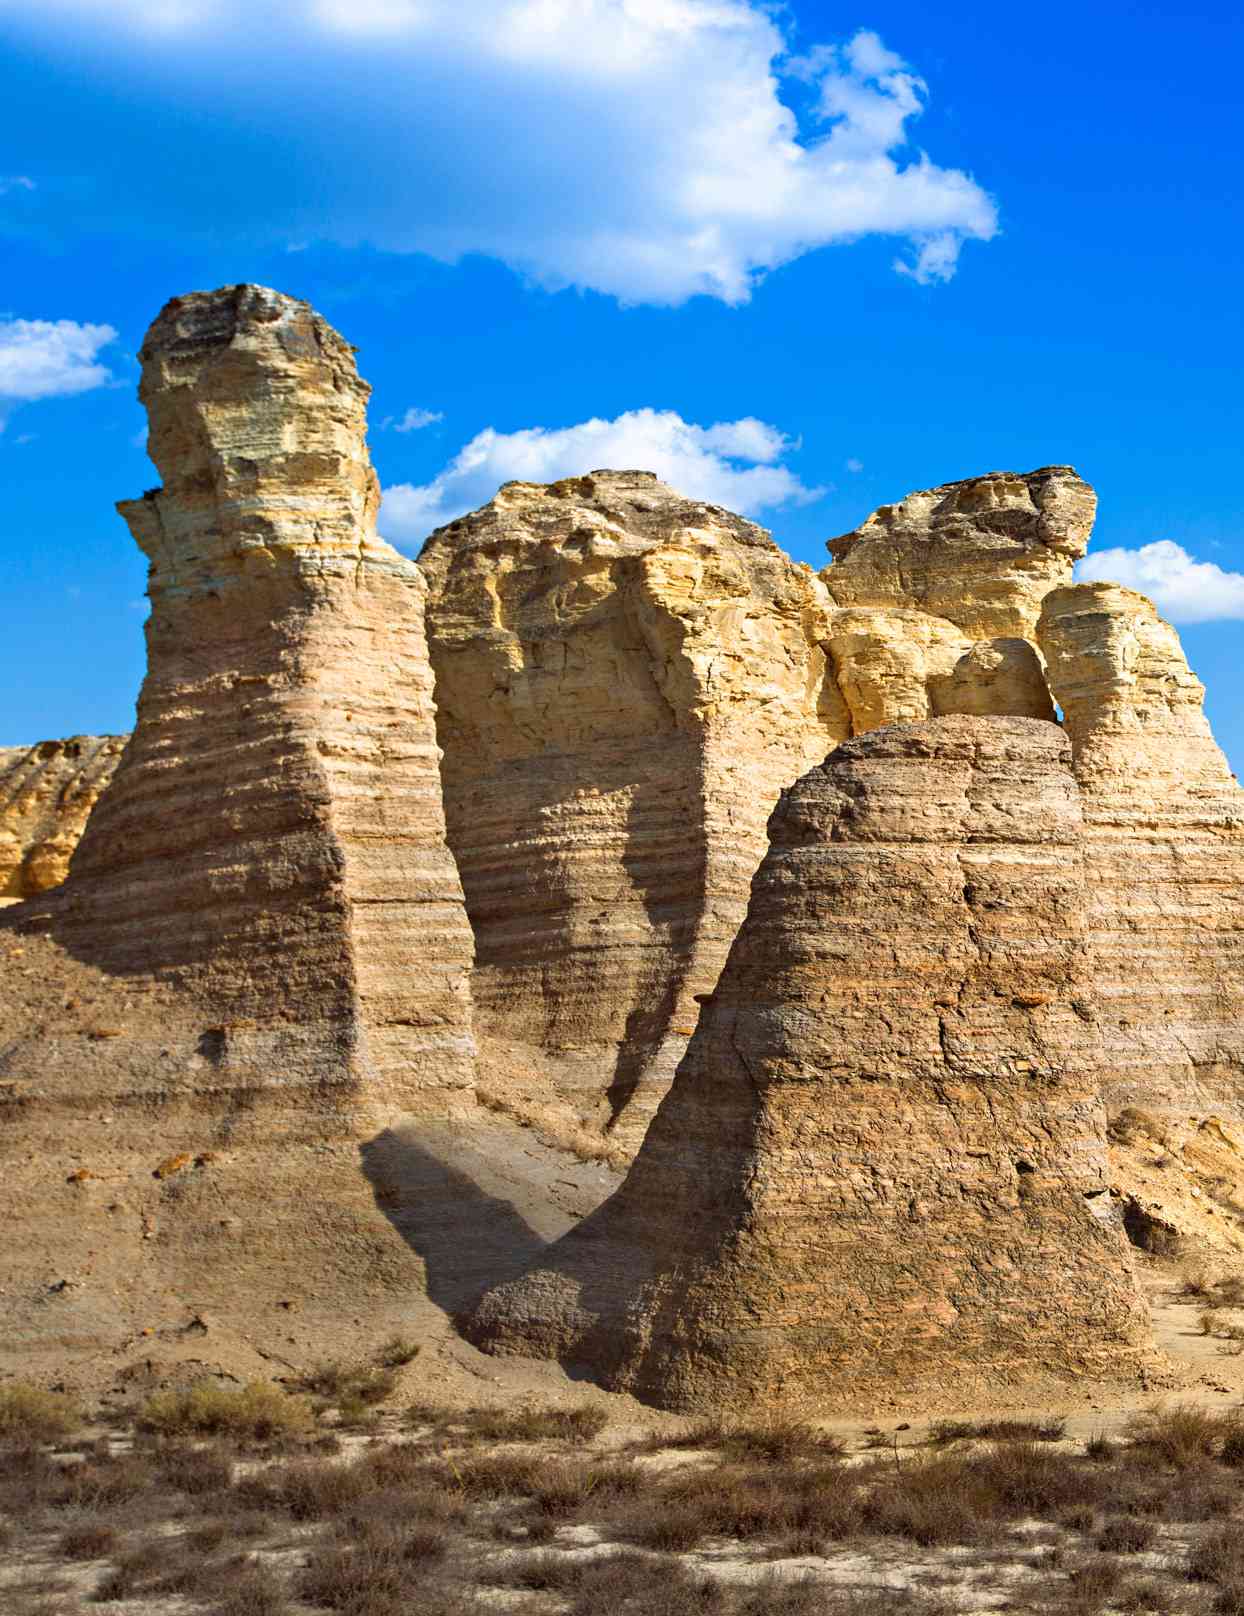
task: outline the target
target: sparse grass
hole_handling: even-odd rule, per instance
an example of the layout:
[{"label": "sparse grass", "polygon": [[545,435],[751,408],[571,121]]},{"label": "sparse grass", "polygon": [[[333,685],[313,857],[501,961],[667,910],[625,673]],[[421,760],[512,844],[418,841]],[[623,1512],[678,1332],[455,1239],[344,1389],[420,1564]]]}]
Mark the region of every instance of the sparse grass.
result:
[{"label": "sparse grass", "polygon": [[344,1422],[358,1422],[366,1410],[387,1400],[396,1389],[397,1377],[391,1367],[324,1362],[295,1382],[299,1391],[312,1395],[328,1405],[337,1407]]},{"label": "sparse grass", "polygon": [[411,1341],[399,1334],[394,1334],[376,1353],[377,1362],[383,1369],[394,1370],[406,1366],[417,1357],[421,1349],[420,1344]]},{"label": "sparse grass", "polygon": [[405,1410],[405,1423],[411,1427],[432,1426],[440,1436],[453,1436],[461,1442],[529,1443],[565,1440],[580,1443],[593,1441],[608,1424],[609,1413],[598,1405],[586,1402],[568,1407],[523,1405],[517,1408],[483,1406],[461,1409],[419,1401]]},{"label": "sparse grass", "polygon": [[845,1451],[843,1441],[802,1422],[778,1419],[750,1424],[709,1418],[683,1433],[651,1437],[636,1445],[636,1451],[651,1452],[666,1450],[712,1450],[720,1453],[733,1462],[757,1462],[775,1464],[792,1464],[801,1460],[818,1461],[841,1456]]},{"label": "sparse grass", "polygon": [[314,1410],[305,1398],[294,1396],[269,1383],[257,1382],[235,1389],[210,1380],[202,1380],[187,1388],[179,1388],[154,1394],[140,1411],[139,1422],[141,1429],[166,1435],[194,1434],[226,1437],[238,1440],[264,1441],[305,1435],[314,1427]]},{"label": "sparse grass", "polygon": [[1097,1547],[1100,1551],[1113,1554],[1141,1552],[1151,1547],[1157,1535],[1157,1529],[1152,1521],[1130,1516],[1120,1516],[1107,1521],[1097,1539]]},{"label": "sparse grass", "polygon": [[52,1442],[79,1429],[82,1423],[82,1414],[75,1401],[67,1395],[48,1390],[25,1381],[16,1381],[0,1387],[0,1445]]},{"label": "sparse grass", "polygon": [[966,1440],[988,1441],[1057,1442],[1065,1436],[1066,1421],[1055,1417],[1037,1420],[1019,1419],[999,1419],[981,1422],[940,1421],[931,1428],[929,1440],[932,1445],[939,1446]]},{"label": "sparse grass", "polygon": [[1244,1453],[1244,1419],[1236,1412],[1221,1413],[1186,1403],[1177,1403],[1167,1406],[1160,1405],[1134,1417],[1128,1424],[1126,1433],[1133,1451],[1164,1463],[1176,1466],[1195,1465],[1218,1455],[1229,1443],[1231,1451]]},{"label": "sparse grass", "polygon": [[103,1521],[85,1520],[63,1532],[58,1544],[58,1553],[66,1559],[88,1561],[103,1559],[111,1553],[117,1541],[117,1533],[111,1525]]}]

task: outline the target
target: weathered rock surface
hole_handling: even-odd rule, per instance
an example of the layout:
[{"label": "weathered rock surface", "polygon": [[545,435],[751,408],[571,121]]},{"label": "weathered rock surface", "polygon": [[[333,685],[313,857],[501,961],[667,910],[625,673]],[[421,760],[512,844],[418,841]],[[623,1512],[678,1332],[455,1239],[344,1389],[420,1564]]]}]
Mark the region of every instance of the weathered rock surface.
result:
[{"label": "weathered rock surface", "polygon": [[[149,663],[133,738],[89,821],[62,888],[6,910],[0,920],[0,1096],[11,1110],[0,1147],[9,1247],[24,1275],[6,1292],[25,1295],[47,1243],[47,1207],[78,1165],[107,1182],[106,1200],[83,1191],[77,1216],[59,1221],[52,1244],[63,1272],[126,1240],[156,1242],[134,1248],[134,1306],[180,1271],[193,1274],[199,1298],[229,1302],[260,1272],[267,1286],[302,1284],[312,1248],[325,1284],[364,1288],[407,1272],[414,1260],[377,1210],[357,1160],[357,1143],[398,1111],[442,1116],[473,1102],[474,1067],[468,991],[472,944],[456,870],[445,842],[420,572],[374,535],[378,488],[364,445],[366,389],[346,343],[305,304],[256,286],[174,299],[153,324],[143,348],[142,394],[164,487],[120,507],[150,561]],[[224,1152],[232,1165],[194,1173],[188,1163]],[[156,1184],[151,1173],[162,1158],[185,1165]],[[241,1218],[244,1242],[220,1233]]]},{"label": "weathered rock surface", "polygon": [[1033,1364],[1071,1374],[1121,1368],[1145,1333],[1125,1240],[1109,1194],[1085,922],[1080,810],[1065,737],[1049,722],[959,717],[881,730],[846,743],[781,797],[745,923],[676,1078],[621,1189],[597,1212],[480,1304],[471,1333],[491,1350],[553,1356],[664,1406],[688,1409],[841,1398],[895,1385],[970,1388],[1022,1377]]},{"label": "weathered rock surface", "polygon": [[1112,1109],[1127,1105],[1186,1114],[1216,1112],[1244,1120],[1244,797],[1203,715],[1203,687],[1189,669],[1177,634],[1145,597],[1114,584],[1088,583],[1055,590],[1044,603],[1039,632],[1054,694],[1063,710],[1084,802],[1092,901],[1090,937],[1097,963],[1104,1044],[1103,1088]]},{"label": "weathered rock surface", "polygon": [[1022,639],[1004,638],[973,642],[947,620],[916,611],[853,608],[829,614],[825,644],[842,697],[847,705],[853,736],[892,723],[920,722],[930,718],[955,715],[1056,718],[1039,656],[1034,647]]},{"label": "weathered rock surface", "polygon": [[599,472],[553,485],[508,484],[489,505],[433,534],[419,559],[431,583],[428,617],[450,842],[458,859],[476,939],[475,1005],[479,1032],[488,1039],[490,1079],[523,1110],[548,1102],[576,1122],[617,1128],[636,1143],[696,1023],[696,995],[711,991],[746,906],[749,883],[763,852],[766,819],[780,791],[849,731],[847,716],[820,647],[826,597],[809,569],[789,562],[761,528],[716,507],[683,498],[644,472]]},{"label": "weathered rock surface", "polygon": [[1054,587],[1070,582],[1074,563],[1085,553],[1095,514],[1096,494],[1069,466],[1051,466],[1026,474],[992,473],[913,493],[894,505],[881,507],[858,529],[829,543],[833,564],[821,575],[838,605],[918,609],[953,623],[973,641],[1006,638],[1032,639],[1044,596]]},{"label": "weathered rock surface", "polygon": [[68,872],[69,861],[93,807],[115,771],[127,737],[78,735],[61,740],[47,740],[30,747],[0,748],[0,900],[22,900],[61,885]]}]

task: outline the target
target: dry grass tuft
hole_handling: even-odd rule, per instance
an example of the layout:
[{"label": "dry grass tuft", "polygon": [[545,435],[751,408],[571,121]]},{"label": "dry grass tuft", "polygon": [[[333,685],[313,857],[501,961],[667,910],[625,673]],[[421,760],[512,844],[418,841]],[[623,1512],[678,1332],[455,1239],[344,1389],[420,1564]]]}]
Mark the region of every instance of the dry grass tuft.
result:
[{"label": "dry grass tuft", "polygon": [[82,1423],[81,1411],[71,1397],[22,1381],[16,1381],[0,1388],[0,1444],[52,1442],[79,1429]]},{"label": "dry grass tuft", "polygon": [[981,1422],[943,1421],[936,1423],[930,1430],[929,1440],[931,1445],[942,1446],[959,1441],[972,1440],[1035,1442],[1058,1442],[1065,1436],[1066,1422],[1058,1417],[1037,1420],[1017,1419],[999,1419]]},{"label": "dry grass tuft", "polygon": [[256,1382],[237,1389],[209,1380],[202,1380],[189,1387],[155,1393],[146,1403],[139,1416],[140,1429],[165,1435],[193,1434],[228,1437],[237,1440],[268,1441],[307,1434],[315,1425],[314,1411],[305,1398],[290,1395],[270,1383]]}]

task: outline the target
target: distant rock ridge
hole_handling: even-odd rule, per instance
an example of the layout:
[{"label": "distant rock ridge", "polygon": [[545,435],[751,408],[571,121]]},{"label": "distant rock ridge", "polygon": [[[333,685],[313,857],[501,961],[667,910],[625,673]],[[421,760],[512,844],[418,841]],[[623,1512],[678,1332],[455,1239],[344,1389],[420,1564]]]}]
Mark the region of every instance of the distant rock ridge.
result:
[{"label": "distant rock ridge", "polygon": [[1126,1371],[1148,1333],[1108,1175],[1089,955],[1080,808],[1066,740],[1054,725],[1030,720],[960,717],[882,729],[846,743],[782,795],[745,922],[675,1080],[623,1185],[605,1205],[479,1305],[470,1334],[493,1352],[545,1355],[668,1409],[723,1410],[859,1397],[892,1385],[970,1388],[1028,1374],[1034,1363],[1073,1374]]},{"label": "distant rock ridge", "polygon": [[69,862],[93,807],[113,776],[128,737],[77,735],[63,739],[47,740],[28,747],[0,748],[0,900],[19,901],[61,885],[68,872]]}]

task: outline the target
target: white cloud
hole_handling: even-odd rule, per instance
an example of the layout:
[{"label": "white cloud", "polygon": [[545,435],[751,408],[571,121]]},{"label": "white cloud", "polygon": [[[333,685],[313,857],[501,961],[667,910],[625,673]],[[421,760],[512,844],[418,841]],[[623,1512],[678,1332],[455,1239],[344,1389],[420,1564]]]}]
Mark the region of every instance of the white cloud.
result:
[{"label": "white cloud", "polygon": [[[938,164],[908,144],[929,92],[921,76],[871,31],[794,56],[769,0],[422,0],[0,0],[0,13],[36,35],[48,51],[91,49],[132,86],[138,126],[132,155],[165,210],[185,209],[179,228],[197,228],[218,206],[210,175],[154,175],[165,158],[156,120],[210,92],[229,180],[228,208],[243,230],[301,244],[316,239],[426,253],[450,263],[474,252],[500,259],[541,286],[589,288],[631,303],[677,304],[699,293],[742,304],[766,273],[813,250],[881,234],[907,243],[897,268],[921,283],[944,281],[953,275],[964,240],[988,240],[998,228],[993,201],[966,172]],[[259,72],[251,52],[237,50],[238,34],[279,41],[279,54]],[[264,183],[277,160],[281,184]]]},{"label": "white cloud", "polygon": [[34,181],[24,175],[13,175],[9,176],[0,176],[0,197],[13,190],[35,191],[36,187]]},{"label": "white cloud", "polygon": [[0,318],[0,428],[10,407],[20,403],[82,393],[110,382],[111,372],[96,359],[100,350],[117,338],[117,331],[109,325],[83,324],[68,320],[50,321]]},{"label": "white cloud", "polygon": [[444,420],[443,412],[435,412],[419,407],[410,407],[400,418],[389,417],[382,424],[382,429],[391,429],[398,433],[408,433],[420,430]]},{"label": "white cloud", "polygon": [[1076,568],[1077,581],[1109,581],[1132,588],[1150,597],[1164,615],[1176,623],[1193,624],[1221,620],[1244,620],[1244,574],[1227,571],[1214,563],[1197,561],[1181,545],[1166,539],[1131,550],[1119,547],[1091,553]]},{"label": "white cloud", "polygon": [[651,470],[683,494],[746,513],[817,500],[825,490],[807,487],[781,460],[797,446],[774,426],[750,417],[704,427],[684,421],[676,412],[644,408],[624,413],[612,420],[594,419],[561,429],[535,427],[504,434],[489,427],[475,436],[431,482],[423,485],[400,484],[385,489],[381,525],[386,536],[398,544],[414,545],[436,527],[490,500],[502,483],[513,480],[548,482],[602,468]]},{"label": "white cloud", "polygon": [[862,461],[855,457],[851,457],[846,460],[845,464],[846,470],[852,473],[861,473],[865,469]]}]

